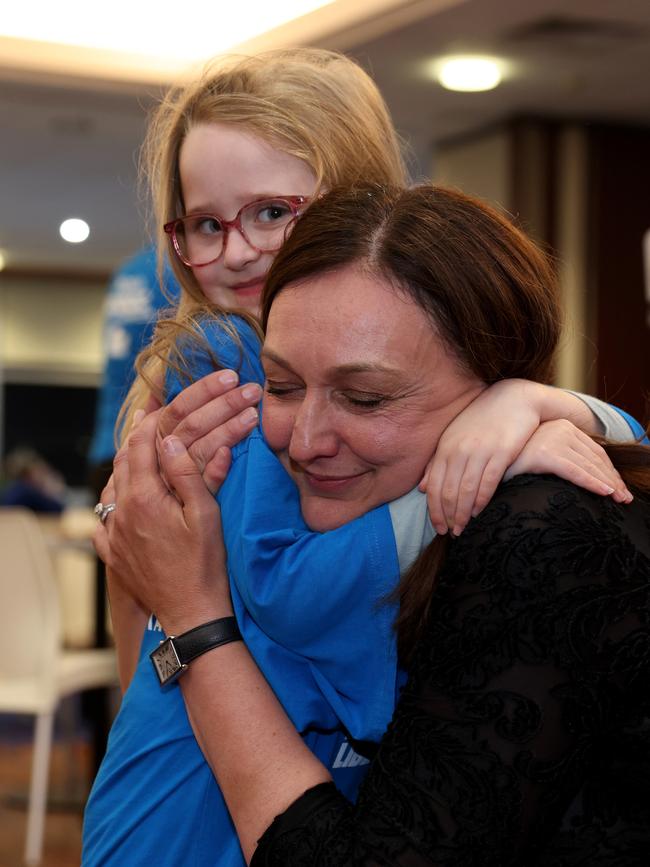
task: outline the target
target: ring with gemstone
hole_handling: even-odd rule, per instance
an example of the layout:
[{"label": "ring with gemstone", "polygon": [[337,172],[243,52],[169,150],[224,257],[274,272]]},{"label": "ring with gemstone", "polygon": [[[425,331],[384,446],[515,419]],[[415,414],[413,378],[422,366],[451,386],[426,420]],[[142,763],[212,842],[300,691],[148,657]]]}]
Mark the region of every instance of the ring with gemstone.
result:
[{"label": "ring with gemstone", "polygon": [[109,514],[116,509],[116,503],[111,503],[104,505],[100,502],[95,505],[94,509],[94,513],[99,519],[103,524],[106,520]]}]

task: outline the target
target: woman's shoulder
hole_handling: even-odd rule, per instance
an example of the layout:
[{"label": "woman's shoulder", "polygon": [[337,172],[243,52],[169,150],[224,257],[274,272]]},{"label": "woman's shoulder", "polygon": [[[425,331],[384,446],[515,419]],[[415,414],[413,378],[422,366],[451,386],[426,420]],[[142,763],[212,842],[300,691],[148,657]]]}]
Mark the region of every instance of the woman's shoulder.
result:
[{"label": "woman's shoulder", "polygon": [[[452,540],[432,600],[428,626],[419,648],[418,663],[414,670],[422,678],[441,677],[460,656],[475,675],[493,654],[505,667],[513,659],[563,662],[561,666],[592,671],[602,663],[603,648],[607,648],[607,659],[620,659],[647,619],[650,608],[650,504],[639,497],[632,503],[624,506],[585,491],[556,477],[522,475],[500,486],[488,507],[472,521],[458,539]],[[645,684],[650,670],[650,658],[645,651],[629,670],[632,677],[642,671]]]},{"label": "woman's shoulder", "polygon": [[646,530],[643,535],[647,541],[650,531],[650,499],[641,495],[636,496],[631,504],[618,504],[608,497],[595,494],[556,476],[548,474],[522,474],[502,483],[475,525],[477,530],[486,525],[491,526],[498,522],[504,525],[515,524],[519,526],[551,525],[560,522],[564,525],[567,532],[581,532],[585,524],[596,524],[616,530],[632,529],[637,523]]},{"label": "woman's shoulder", "polygon": [[639,496],[630,504],[617,504],[609,497],[598,496],[555,476],[524,474],[501,484],[489,504],[478,517],[470,522],[464,532],[451,546],[448,561],[453,571],[464,570],[476,576],[495,569],[515,575],[538,573],[573,575],[582,579],[589,575],[599,582],[644,574],[650,581],[650,501]]}]

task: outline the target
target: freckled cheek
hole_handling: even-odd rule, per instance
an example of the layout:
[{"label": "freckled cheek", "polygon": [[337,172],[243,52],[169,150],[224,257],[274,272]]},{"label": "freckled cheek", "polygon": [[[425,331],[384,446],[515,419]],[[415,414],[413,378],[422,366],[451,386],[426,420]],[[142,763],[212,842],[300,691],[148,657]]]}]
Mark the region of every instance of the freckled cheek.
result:
[{"label": "freckled cheek", "polygon": [[366,453],[376,466],[383,468],[382,479],[394,478],[401,484],[407,483],[406,490],[418,483],[422,473],[433,451],[433,439],[431,433],[424,427],[417,424],[415,420],[400,420],[401,424],[393,424],[391,420],[378,427],[374,434],[373,441],[367,445]]},{"label": "freckled cheek", "polygon": [[342,432],[341,439],[348,449],[368,464],[378,467],[393,463],[400,451],[400,440],[390,425],[380,424],[367,424],[364,419],[355,419],[352,423],[348,423]]}]

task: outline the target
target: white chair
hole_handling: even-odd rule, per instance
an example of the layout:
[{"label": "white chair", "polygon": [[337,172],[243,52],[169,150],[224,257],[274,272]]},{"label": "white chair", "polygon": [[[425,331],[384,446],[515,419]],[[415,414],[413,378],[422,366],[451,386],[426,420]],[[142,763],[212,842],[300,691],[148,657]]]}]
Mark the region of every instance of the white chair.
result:
[{"label": "white chair", "polygon": [[63,650],[61,646],[61,619],[57,586],[47,545],[38,519],[26,509],[0,508],[0,610],[2,617],[0,628],[0,713],[33,714],[36,719],[28,809],[25,860],[26,865],[39,865],[42,853],[53,723],[57,705],[64,696],[90,689],[118,685],[116,657],[113,649]]}]

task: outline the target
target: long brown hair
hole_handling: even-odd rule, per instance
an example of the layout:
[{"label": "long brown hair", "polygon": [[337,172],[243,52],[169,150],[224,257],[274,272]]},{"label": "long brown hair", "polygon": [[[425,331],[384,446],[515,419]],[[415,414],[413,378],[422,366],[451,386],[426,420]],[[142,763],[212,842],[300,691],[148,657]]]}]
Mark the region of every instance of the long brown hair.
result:
[{"label": "long brown hair", "polygon": [[[522,378],[542,382],[552,381],[554,356],[561,330],[561,310],[554,265],[535,243],[492,207],[459,191],[426,184],[409,189],[366,186],[355,190],[335,189],[312,206],[295,227],[269,272],[262,303],[262,321],[265,328],[273,301],[288,284],[295,286],[318,274],[358,263],[407,293],[425,311],[437,333],[466,368],[488,385],[505,378]],[[397,623],[399,648],[402,659],[407,662],[426,622],[436,575],[444,558],[447,537],[437,537],[402,578],[397,592],[400,608]],[[624,477],[650,493],[650,448],[616,445],[606,447]]]}]

